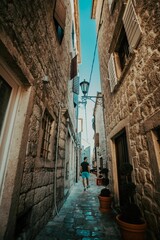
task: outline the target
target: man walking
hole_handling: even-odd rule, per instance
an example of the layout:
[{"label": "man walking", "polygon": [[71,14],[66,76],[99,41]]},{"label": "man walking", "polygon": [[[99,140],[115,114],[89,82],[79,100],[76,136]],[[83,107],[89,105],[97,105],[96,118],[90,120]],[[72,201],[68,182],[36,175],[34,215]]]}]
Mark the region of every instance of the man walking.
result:
[{"label": "man walking", "polygon": [[84,157],[84,160],[81,164],[80,171],[82,174],[82,182],[84,187],[84,191],[86,191],[86,187],[89,188],[90,187],[89,184],[90,167],[88,162],[87,161],[87,157]]}]

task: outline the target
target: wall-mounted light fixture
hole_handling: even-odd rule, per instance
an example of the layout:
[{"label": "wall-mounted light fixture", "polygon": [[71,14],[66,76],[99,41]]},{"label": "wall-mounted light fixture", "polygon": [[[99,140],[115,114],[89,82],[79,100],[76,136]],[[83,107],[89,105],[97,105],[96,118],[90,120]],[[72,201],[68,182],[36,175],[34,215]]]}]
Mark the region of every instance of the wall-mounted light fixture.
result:
[{"label": "wall-mounted light fixture", "polygon": [[87,103],[87,99],[91,100],[94,102],[96,102],[91,99],[94,99],[93,98],[98,100],[98,99],[102,99],[101,103],[100,100],[98,103],[102,104],[103,106],[103,95],[99,96],[100,95],[94,96],[88,96],[87,93],[88,95],[89,86],[89,82],[88,82],[84,79],[85,80],[81,82],[80,85],[83,95],[81,98],[82,100],[82,102],[79,102],[85,104]]},{"label": "wall-mounted light fixture", "polygon": [[49,79],[47,75],[44,75],[43,79],[42,80],[44,84],[48,84],[49,83]]}]

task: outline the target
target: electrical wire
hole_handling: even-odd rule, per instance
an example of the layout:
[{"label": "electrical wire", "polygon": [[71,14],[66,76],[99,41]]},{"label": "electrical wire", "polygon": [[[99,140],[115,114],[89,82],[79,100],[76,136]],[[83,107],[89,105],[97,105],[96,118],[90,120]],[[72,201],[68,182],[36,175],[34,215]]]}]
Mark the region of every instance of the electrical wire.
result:
[{"label": "electrical wire", "polygon": [[[90,75],[89,80],[89,87],[90,85],[90,84],[92,76],[94,65],[96,54],[97,47],[98,41],[99,33],[102,23],[101,21],[103,9],[104,4],[104,0],[103,0],[101,10],[99,23],[98,28],[96,39],[96,41],[94,51],[93,58],[92,62]],[[87,122],[87,118],[86,103],[85,105],[85,115],[86,129],[86,133],[87,143],[88,141],[88,131]],[[88,92],[86,95],[88,96]]]},{"label": "electrical wire", "polygon": [[[91,70],[89,80],[89,87],[90,85],[90,84],[92,76],[94,65],[96,54],[97,47],[99,34],[100,29],[102,24],[101,21],[103,9],[104,4],[104,0],[103,0],[101,10],[99,23],[98,28],[96,39],[96,42],[94,50],[93,59],[91,67]],[[86,136],[88,142],[88,136],[87,121],[87,117],[86,104],[85,106],[85,115],[86,129]],[[87,94],[88,96],[88,93]]]},{"label": "electrical wire", "polygon": [[[101,22],[102,15],[104,3],[104,0],[103,1],[103,3],[102,4],[100,18],[98,28],[97,34],[95,47],[93,57],[93,61],[92,62],[90,75],[89,80],[89,84],[90,84],[92,76],[94,65],[96,53],[98,41],[99,33],[102,23]],[[87,94],[88,96],[88,93]]]},{"label": "electrical wire", "polygon": [[59,111],[58,122],[57,137],[56,147],[55,160],[55,169],[54,184],[54,204],[56,213],[59,217],[59,213],[57,207],[57,201],[56,197],[57,193],[57,167],[58,155],[59,141],[60,129],[61,113],[61,105],[59,102]]},{"label": "electrical wire", "polygon": [[87,121],[87,117],[86,104],[85,106],[85,115],[86,129],[86,137],[88,143],[88,132]]}]

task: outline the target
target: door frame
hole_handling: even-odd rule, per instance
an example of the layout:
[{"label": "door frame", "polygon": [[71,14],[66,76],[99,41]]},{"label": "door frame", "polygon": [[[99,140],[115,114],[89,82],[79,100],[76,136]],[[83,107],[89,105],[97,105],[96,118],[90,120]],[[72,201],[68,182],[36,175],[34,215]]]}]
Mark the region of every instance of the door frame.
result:
[{"label": "door frame", "polygon": [[128,136],[129,136],[129,117],[127,117],[117,124],[114,129],[110,132],[108,136],[109,140],[109,149],[108,149],[110,153],[110,158],[109,156],[111,163],[111,173],[108,174],[111,175],[112,183],[111,185],[112,189],[111,189],[114,193],[114,202],[115,206],[120,206],[119,189],[118,184],[118,180],[117,167],[116,152],[115,139],[122,130],[125,129],[126,133],[126,138],[128,149],[128,157],[130,162],[131,156],[130,158],[131,154]]}]

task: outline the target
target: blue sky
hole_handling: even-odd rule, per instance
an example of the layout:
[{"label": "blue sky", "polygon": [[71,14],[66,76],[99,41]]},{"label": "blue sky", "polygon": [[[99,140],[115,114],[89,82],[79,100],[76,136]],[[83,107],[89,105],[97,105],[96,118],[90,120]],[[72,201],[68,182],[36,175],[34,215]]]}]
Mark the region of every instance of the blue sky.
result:
[{"label": "blue sky", "polygon": [[[89,82],[91,71],[94,53],[96,42],[96,24],[94,19],[91,19],[92,0],[79,0],[80,20],[80,36],[81,52],[81,56],[82,62],[79,67],[80,82],[84,80],[85,79]],[[86,125],[84,106],[80,104],[80,111],[79,109],[80,116],[78,116],[83,118],[83,124],[82,143],[86,146],[91,145],[91,148],[93,148],[93,137],[94,133],[92,127],[92,123],[94,104],[91,100],[87,100],[87,123]],[[93,69],[88,95],[91,96],[95,96],[97,95],[97,91],[101,91],[100,83],[99,64],[98,59],[98,55],[96,52],[96,56],[94,64]],[[80,95],[82,95],[81,90],[80,91]],[[87,124],[87,128],[86,130],[86,126]],[[87,134],[86,132],[87,129]]]},{"label": "blue sky", "polygon": [[[92,0],[79,0],[80,20],[80,33],[81,39],[80,37],[81,46],[81,50],[82,64],[81,64],[79,69],[80,73],[80,81],[83,81],[84,77],[87,81],[89,81],[93,59],[94,52],[96,41],[96,25],[95,20],[91,19],[91,14]],[[89,95],[94,93],[95,95],[100,89],[100,78],[99,71],[98,54],[96,54],[96,58],[94,64],[93,70],[90,87],[89,91]]]}]

